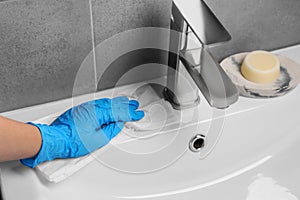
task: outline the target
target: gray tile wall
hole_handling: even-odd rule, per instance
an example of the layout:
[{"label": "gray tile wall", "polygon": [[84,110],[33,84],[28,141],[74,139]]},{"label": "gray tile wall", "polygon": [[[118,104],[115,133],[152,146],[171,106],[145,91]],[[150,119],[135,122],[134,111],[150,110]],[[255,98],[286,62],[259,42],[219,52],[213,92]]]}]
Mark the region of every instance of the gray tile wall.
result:
[{"label": "gray tile wall", "polygon": [[280,0],[232,0],[228,1],[220,0],[206,0],[206,2],[220,20],[232,35],[232,40],[224,45],[215,47],[212,50],[215,56],[220,60],[227,56],[238,52],[249,51],[259,49],[271,50],[300,43],[300,0],[288,0],[284,1]]},{"label": "gray tile wall", "polygon": [[[88,1],[78,0],[0,0],[0,112],[60,99],[70,97],[73,91],[74,81],[83,64],[89,67],[83,78],[83,81],[76,85],[76,93],[87,93],[95,90],[93,71],[95,66],[104,68],[101,60],[127,46],[136,45],[145,38],[153,40],[164,45],[164,35],[155,35],[141,32],[133,37],[124,37],[125,42],[115,38],[119,33],[141,27],[168,27],[169,21],[171,0],[91,0],[91,8]],[[253,1],[243,0],[205,0],[232,35],[233,39],[224,45],[212,48],[214,55],[220,60],[226,56],[237,52],[258,49],[265,49],[269,50],[295,44],[300,42],[300,0],[257,0]],[[118,79],[130,68],[130,63],[126,66],[115,65],[112,71],[108,73],[97,87],[101,89],[113,86]],[[143,66],[142,70],[135,70],[124,83],[137,80],[142,80],[147,77],[156,76],[160,71],[156,66],[154,71],[148,66]],[[93,44],[97,47],[102,44],[108,41],[109,51],[105,52],[92,52]],[[142,58],[129,57],[129,60],[133,59],[132,63],[141,63]]]},{"label": "gray tile wall", "polygon": [[[145,48],[151,46],[157,48],[168,48],[168,41],[166,31],[159,31],[143,27],[158,27],[169,28],[171,12],[172,0],[92,0],[93,21],[95,36],[95,45],[97,45],[96,54],[96,60],[98,80],[98,90],[133,82],[156,77],[164,73],[164,69],[156,64],[150,65],[143,65],[143,61],[147,60],[147,53],[131,53],[132,50]],[[159,59],[161,63],[167,63],[167,57]],[[123,54],[127,54],[124,58]]]},{"label": "gray tile wall", "polygon": [[[88,93],[96,90],[93,72],[94,60],[92,55],[93,45],[92,31],[95,35],[95,45],[97,45],[115,34],[120,33],[126,30],[142,27],[156,26],[161,27],[168,27],[170,12],[171,0],[93,0],[89,1],[77,0],[12,0],[0,1],[0,112],[70,97],[73,92],[73,87],[77,72],[81,69],[83,63],[88,66],[85,73],[82,81],[76,85],[76,94]],[[92,17],[91,15],[89,2],[91,2],[92,12]],[[95,23],[90,23],[92,18]],[[105,88],[109,87],[110,82]],[[100,57],[103,55],[96,55]]]},{"label": "gray tile wall", "polygon": [[22,0],[10,1],[0,2],[0,84],[0,111],[5,111],[30,105],[37,104],[67,97],[71,95],[73,82],[76,72],[81,62],[92,48],[92,43],[89,6],[88,1],[76,0]]}]

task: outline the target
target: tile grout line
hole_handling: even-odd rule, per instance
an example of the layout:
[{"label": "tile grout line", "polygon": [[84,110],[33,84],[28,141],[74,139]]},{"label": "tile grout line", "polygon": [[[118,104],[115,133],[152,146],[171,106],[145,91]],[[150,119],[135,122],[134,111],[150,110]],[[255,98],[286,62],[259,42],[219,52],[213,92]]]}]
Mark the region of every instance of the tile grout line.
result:
[{"label": "tile grout line", "polygon": [[95,39],[94,28],[94,24],[92,8],[92,0],[89,0],[89,5],[90,17],[91,29],[92,43],[93,59],[94,76],[94,92],[98,91],[97,90],[98,83],[97,76],[97,69],[96,60]]}]

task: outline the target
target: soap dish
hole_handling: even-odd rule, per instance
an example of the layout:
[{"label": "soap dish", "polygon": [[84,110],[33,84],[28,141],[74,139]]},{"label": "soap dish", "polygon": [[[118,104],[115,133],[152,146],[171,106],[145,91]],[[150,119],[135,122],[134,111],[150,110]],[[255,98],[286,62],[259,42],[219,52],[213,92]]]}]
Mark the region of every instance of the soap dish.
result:
[{"label": "soap dish", "polygon": [[240,73],[240,69],[243,61],[246,56],[249,52],[245,52],[243,53],[239,53],[228,57],[223,60],[220,64],[221,66],[232,81],[237,87],[241,96],[249,97],[254,98],[269,98],[281,96],[287,93],[297,86],[300,80],[300,65],[294,61],[286,57],[281,55],[275,54],[280,62],[280,74],[278,78],[272,83],[264,84],[260,84],[249,81]]}]

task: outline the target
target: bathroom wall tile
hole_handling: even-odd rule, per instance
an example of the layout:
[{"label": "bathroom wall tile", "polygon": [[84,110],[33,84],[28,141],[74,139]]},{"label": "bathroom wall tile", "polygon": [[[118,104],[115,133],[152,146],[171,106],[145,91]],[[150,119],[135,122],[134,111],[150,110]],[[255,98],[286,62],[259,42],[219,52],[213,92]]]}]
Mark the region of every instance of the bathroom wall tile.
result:
[{"label": "bathroom wall tile", "polygon": [[[148,46],[156,48],[168,48],[168,35],[165,30],[146,29],[142,27],[151,27],[168,28],[170,23],[171,10],[172,0],[92,0],[93,16],[93,21],[95,37],[96,55],[98,74],[102,78],[98,85],[98,89],[103,89],[114,86],[116,82],[124,84],[148,79],[165,74],[165,68],[158,65],[166,63],[166,57],[159,55],[158,51],[154,53],[156,56],[161,57],[160,64],[146,65],[141,66],[139,70],[131,70],[138,64],[142,65],[147,58],[146,54],[140,52],[130,53],[131,50]],[[107,69],[108,66],[103,64],[103,60],[107,60],[111,59],[112,62],[119,57],[118,53],[123,52],[129,53],[126,57],[123,57],[112,65],[110,69]],[[125,78],[126,74],[128,78],[120,81],[121,77]],[[105,74],[101,75],[104,70],[107,70]],[[130,71],[131,75],[128,75],[128,71]]]},{"label": "bathroom wall tile", "polygon": [[[15,1],[6,1],[0,3],[0,87],[0,111],[4,111],[27,106],[51,101],[68,97],[72,95],[73,84],[77,71],[85,58],[92,49],[92,43],[89,6],[88,1],[76,0],[19,0]],[[82,93],[88,92],[95,89],[94,85],[87,85],[80,85]],[[87,77],[88,80],[94,77]]]},{"label": "bathroom wall tile", "polygon": [[253,1],[243,0],[232,0],[228,1],[218,0],[206,0],[206,2],[220,20],[232,35],[232,40],[224,44],[212,48],[213,54],[220,60],[227,56],[238,52],[249,51],[257,49],[263,49],[270,50],[279,48],[300,43],[300,22],[299,24],[300,16],[300,1],[296,0],[283,1],[279,0],[257,0]]},{"label": "bathroom wall tile", "polygon": [[136,28],[145,27],[169,27],[170,19],[171,6],[172,0],[92,0],[95,37],[95,42],[97,44],[108,38],[112,37],[114,35],[124,31]]}]

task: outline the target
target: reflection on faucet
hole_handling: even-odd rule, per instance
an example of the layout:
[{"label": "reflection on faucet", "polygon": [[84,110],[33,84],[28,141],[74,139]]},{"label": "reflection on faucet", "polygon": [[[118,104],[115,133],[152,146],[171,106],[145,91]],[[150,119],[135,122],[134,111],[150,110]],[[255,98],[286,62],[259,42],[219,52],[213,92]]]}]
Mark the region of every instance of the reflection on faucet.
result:
[{"label": "reflection on faucet", "polygon": [[[238,97],[238,90],[214,58],[209,51],[207,46],[227,41],[231,39],[230,35],[207,6],[203,0],[173,0],[171,23],[171,29],[181,33],[182,34],[175,34],[170,30],[170,48],[168,76],[168,86],[165,90],[165,98],[170,101],[175,109],[182,109],[196,105],[199,103],[198,87],[210,105],[217,108],[225,108],[237,101]],[[192,85],[189,80],[193,78]]]}]

